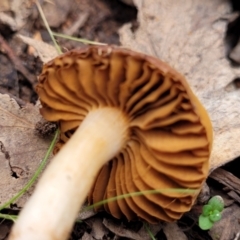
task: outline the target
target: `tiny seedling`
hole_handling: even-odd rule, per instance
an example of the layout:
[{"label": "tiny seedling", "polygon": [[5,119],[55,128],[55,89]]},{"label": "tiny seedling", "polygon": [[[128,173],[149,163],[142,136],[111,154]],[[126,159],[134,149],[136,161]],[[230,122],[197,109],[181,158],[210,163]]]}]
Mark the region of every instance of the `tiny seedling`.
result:
[{"label": "tiny seedling", "polygon": [[222,198],[222,197],[217,195],[211,198],[206,205],[203,206],[202,213],[199,217],[199,227],[203,230],[207,230],[211,229],[215,222],[219,221],[221,218],[221,214],[223,210],[224,206],[224,202]]}]

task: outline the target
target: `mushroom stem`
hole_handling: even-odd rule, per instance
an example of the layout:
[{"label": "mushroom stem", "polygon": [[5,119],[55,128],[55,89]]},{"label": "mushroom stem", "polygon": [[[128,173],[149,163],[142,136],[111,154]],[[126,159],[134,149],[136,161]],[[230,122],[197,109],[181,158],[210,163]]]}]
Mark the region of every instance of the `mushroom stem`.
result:
[{"label": "mushroom stem", "polygon": [[98,172],[103,165],[117,154],[123,146],[128,134],[128,121],[121,111],[114,108],[106,107],[93,110],[88,114],[74,134],[67,143],[55,157],[50,164],[39,181],[35,191],[21,212],[19,218],[13,228],[9,240],[62,240],[67,239],[75,220],[81,206],[84,202]]}]

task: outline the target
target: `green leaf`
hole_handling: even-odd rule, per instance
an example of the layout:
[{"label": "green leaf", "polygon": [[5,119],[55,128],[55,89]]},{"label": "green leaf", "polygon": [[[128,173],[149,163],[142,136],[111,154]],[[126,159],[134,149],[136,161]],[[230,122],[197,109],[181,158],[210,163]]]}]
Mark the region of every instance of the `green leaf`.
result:
[{"label": "green leaf", "polygon": [[224,206],[224,201],[222,197],[218,195],[217,195],[213,197],[208,201],[208,205],[211,205],[214,210],[216,209],[217,210],[220,212],[223,210]]},{"label": "green leaf", "polygon": [[208,217],[211,213],[213,210],[212,206],[208,204],[207,204],[203,206],[202,211],[203,216]]},{"label": "green leaf", "polygon": [[212,222],[216,222],[220,220],[221,218],[221,214],[218,210],[214,210],[213,212],[209,217],[209,218]]},{"label": "green leaf", "polygon": [[202,215],[202,213],[199,217],[199,227],[203,230],[208,230],[213,226],[213,222],[209,219],[210,218]]}]

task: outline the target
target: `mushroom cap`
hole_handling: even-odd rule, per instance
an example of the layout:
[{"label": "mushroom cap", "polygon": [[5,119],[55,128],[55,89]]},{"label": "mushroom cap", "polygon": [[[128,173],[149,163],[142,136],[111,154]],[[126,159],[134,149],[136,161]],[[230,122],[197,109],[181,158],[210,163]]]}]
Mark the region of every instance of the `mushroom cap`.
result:
[{"label": "mushroom cap", "polygon": [[125,217],[129,220],[140,218],[152,223],[162,220],[170,222],[178,219],[186,212],[190,210],[199,192],[176,191],[168,189],[200,189],[208,174],[209,166],[209,160],[212,144],[212,126],[206,111],[191,90],[184,77],[168,65],[159,59],[119,47],[109,46],[92,46],[81,49],[70,51],[52,60],[44,66],[36,89],[42,104],[40,111],[44,118],[49,121],[59,122],[61,132],[59,141],[55,149],[55,153],[66,143],[88,113],[92,110],[103,107],[113,107],[121,110],[129,120],[129,135],[124,147],[114,158],[102,167],[88,196],[89,203],[95,203],[105,199],[125,194],[142,191],[158,189],[166,189],[156,194],[143,193],[139,196],[130,196],[106,203],[100,207],[96,207],[96,210],[104,209],[117,218]]}]

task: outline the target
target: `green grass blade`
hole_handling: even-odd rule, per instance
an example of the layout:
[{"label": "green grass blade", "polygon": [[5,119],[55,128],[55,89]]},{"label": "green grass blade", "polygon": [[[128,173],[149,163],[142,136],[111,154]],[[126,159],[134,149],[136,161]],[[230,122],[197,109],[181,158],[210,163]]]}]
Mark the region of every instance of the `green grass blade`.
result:
[{"label": "green grass blade", "polygon": [[35,1],[37,2],[35,2],[41,17],[48,32],[53,42],[56,49],[59,54],[62,54],[62,51],[60,47],[57,43],[55,37],[54,39],[53,33],[50,28],[46,18],[44,14],[40,4],[39,4],[38,0]]},{"label": "green grass blade", "polygon": [[107,44],[99,42],[92,41],[87,39],[82,38],[78,38],[67,35],[54,32],[51,33],[54,35],[54,36],[70,40],[83,43],[85,44],[100,45],[107,45]]},{"label": "green grass blade", "polygon": [[144,227],[148,233],[150,237],[152,240],[156,240],[156,239],[151,231],[151,229],[149,227],[148,223],[145,222],[143,223]]},{"label": "green grass blade", "polygon": [[16,221],[18,216],[16,215],[2,214],[0,212],[0,218],[13,221],[14,223]]},{"label": "green grass blade", "polygon": [[106,203],[131,197],[136,197],[144,195],[153,194],[157,194],[165,192],[175,192],[184,194],[185,193],[198,193],[199,191],[199,189],[184,189],[178,188],[180,189],[162,189],[148,190],[136,192],[125,194],[110,198],[106,199],[103,200],[91,205],[86,207],[82,209],[82,212],[85,211],[89,210],[96,207],[106,204]]}]

